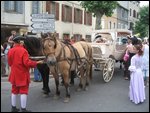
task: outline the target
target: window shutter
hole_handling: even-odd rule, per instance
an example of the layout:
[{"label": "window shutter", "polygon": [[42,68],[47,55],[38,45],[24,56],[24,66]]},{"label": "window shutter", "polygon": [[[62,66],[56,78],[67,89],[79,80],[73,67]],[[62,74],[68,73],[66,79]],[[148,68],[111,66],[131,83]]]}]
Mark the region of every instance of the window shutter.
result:
[{"label": "window shutter", "polygon": [[80,10],[80,15],[81,17],[80,24],[82,24],[82,20],[83,12],[84,11]]},{"label": "window shutter", "polygon": [[90,25],[92,25],[92,13],[90,13]]},{"label": "window shutter", "polygon": [[14,1],[16,2],[16,6],[15,9],[16,7],[16,12],[23,14],[23,7],[24,9],[23,5],[25,3],[22,1]]},{"label": "window shutter", "polygon": [[90,25],[90,13],[88,11],[88,18],[87,16],[88,20],[88,25]]},{"label": "window shutter", "polygon": [[40,10],[39,7],[40,9],[39,5],[40,7],[39,1],[32,1],[32,12],[33,14],[37,14],[41,11]]},{"label": "window shutter", "polygon": [[74,23],[76,23],[76,8],[74,8]]},{"label": "window shutter", "polygon": [[84,10],[84,25],[86,25],[86,12]]},{"label": "window shutter", "polygon": [[59,3],[55,3],[55,9],[56,7],[55,12],[56,16],[55,14],[56,17],[56,20],[59,20]]},{"label": "window shutter", "polygon": [[4,10],[6,11],[10,9],[10,1],[4,1]]},{"label": "window shutter", "polygon": [[72,7],[70,7],[70,18],[69,22],[72,22]]},{"label": "window shutter", "polygon": [[50,9],[51,5],[51,1],[46,1],[46,13],[47,11],[49,15],[50,13],[51,7]]},{"label": "window shutter", "polygon": [[66,5],[62,4],[62,21],[64,21],[65,11],[65,6]]}]

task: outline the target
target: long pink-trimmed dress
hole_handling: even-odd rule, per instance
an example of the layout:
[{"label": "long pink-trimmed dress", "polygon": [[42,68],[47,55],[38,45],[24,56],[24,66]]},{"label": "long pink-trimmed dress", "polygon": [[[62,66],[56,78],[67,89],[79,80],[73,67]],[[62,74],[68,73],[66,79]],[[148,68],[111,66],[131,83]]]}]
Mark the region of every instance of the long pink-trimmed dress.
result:
[{"label": "long pink-trimmed dress", "polygon": [[139,102],[144,102],[145,98],[146,100],[145,93],[145,89],[143,76],[142,69],[143,69],[142,56],[140,56],[136,54],[137,55],[134,55],[131,59],[131,65],[129,67],[130,73],[131,71],[130,77],[130,81],[129,92],[129,96],[130,100],[136,104],[141,103]]}]

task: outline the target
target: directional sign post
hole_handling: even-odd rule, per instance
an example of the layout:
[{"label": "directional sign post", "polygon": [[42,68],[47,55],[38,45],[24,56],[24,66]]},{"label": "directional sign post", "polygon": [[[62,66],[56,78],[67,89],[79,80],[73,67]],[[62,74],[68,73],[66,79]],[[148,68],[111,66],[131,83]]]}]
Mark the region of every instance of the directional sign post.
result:
[{"label": "directional sign post", "polygon": [[55,16],[52,14],[33,14],[31,15],[32,17],[31,21],[34,23],[30,26],[33,28],[32,31],[34,33],[39,33],[44,32],[42,33],[50,32],[54,32],[55,30],[55,18],[54,20]]}]

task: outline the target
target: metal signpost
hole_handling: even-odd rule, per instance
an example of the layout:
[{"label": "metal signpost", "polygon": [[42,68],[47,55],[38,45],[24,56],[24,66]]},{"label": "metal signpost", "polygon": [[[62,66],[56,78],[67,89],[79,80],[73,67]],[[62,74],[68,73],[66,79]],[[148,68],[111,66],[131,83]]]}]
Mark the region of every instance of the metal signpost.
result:
[{"label": "metal signpost", "polygon": [[31,15],[32,19],[30,20],[34,23],[30,26],[34,29],[32,29],[32,33],[42,33],[40,32],[44,33],[49,32],[54,32],[55,30],[55,16],[52,14],[33,14]]}]

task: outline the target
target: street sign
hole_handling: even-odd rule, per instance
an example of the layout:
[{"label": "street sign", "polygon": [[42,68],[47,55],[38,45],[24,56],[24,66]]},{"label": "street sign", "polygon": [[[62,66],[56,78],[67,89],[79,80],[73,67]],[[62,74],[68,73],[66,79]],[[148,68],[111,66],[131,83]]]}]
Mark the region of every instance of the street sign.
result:
[{"label": "street sign", "polygon": [[53,21],[54,23],[54,19],[48,19],[42,18],[44,19],[31,19],[32,22],[49,22]]},{"label": "street sign", "polygon": [[33,28],[37,28],[44,29],[44,28],[51,29],[55,29],[55,23],[53,22],[49,23],[34,23],[30,26]]},{"label": "street sign", "polygon": [[40,32],[44,33],[49,32],[54,32],[55,30],[55,18],[54,20],[55,16],[54,14],[47,14],[43,13],[45,14],[33,14],[31,15],[32,19],[30,20],[34,23],[30,26],[33,28],[32,31],[34,33],[42,33]]},{"label": "street sign", "polygon": [[54,32],[54,30],[52,29],[34,29],[33,28],[32,33],[45,33],[50,32]]},{"label": "street sign", "polygon": [[33,18],[40,19],[44,18],[47,19],[54,19],[55,17],[55,15],[53,14],[31,14],[32,20]]}]

